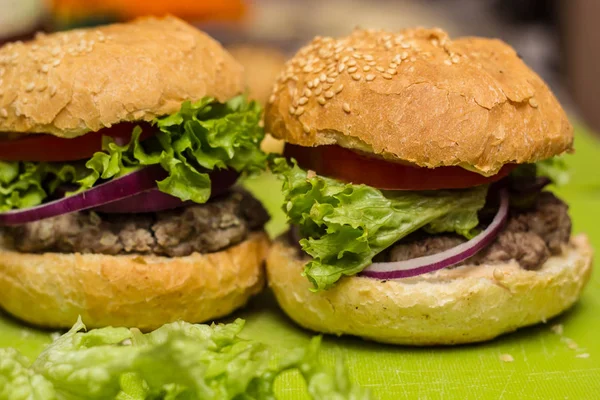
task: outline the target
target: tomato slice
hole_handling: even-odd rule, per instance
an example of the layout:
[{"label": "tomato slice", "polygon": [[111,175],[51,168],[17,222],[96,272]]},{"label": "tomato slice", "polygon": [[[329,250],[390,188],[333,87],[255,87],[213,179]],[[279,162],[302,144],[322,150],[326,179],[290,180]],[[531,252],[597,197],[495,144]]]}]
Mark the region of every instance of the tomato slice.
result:
[{"label": "tomato slice", "polygon": [[430,190],[466,188],[497,181],[505,176],[517,166],[513,164],[507,164],[503,166],[499,173],[490,177],[486,177],[458,166],[453,166],[433,168],[425,168],[405,165],[363,155],[341,147],[332,145],[313,147],[312,148],[286,144],[284,154],[297,160],[298,164],[305,169],[310,169],[322,175],[357,184],[365,184],[377,188],[387,190]]},{"label": "tomato slice", "polygon": [[89,158],[96,152],[102,150],[102,136],[109,136],[114,138],[118,145],[122,145],[129,142],[134,127],[138,125],[142,127],[142,133],[139,140],[144,140],[154,134],[155,129],[149,123],[120,123],[111,127],[70,139],[56,137],[48,134],[39,134],[22,136],[16,139],[10,139],[0,140],[0,160],[7,161],[26,161],[49,162],[76,161]]}]

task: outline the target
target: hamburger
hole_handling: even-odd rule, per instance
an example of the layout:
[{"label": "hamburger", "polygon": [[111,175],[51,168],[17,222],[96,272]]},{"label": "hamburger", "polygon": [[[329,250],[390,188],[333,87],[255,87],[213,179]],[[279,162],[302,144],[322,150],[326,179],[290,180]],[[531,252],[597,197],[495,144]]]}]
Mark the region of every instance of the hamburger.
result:
[{"label": "hamburger", "polygon": [[55,328],[70,327],[80,315],[88,327],[115,325],[151,330],[174,320],[201,322],[224,316],[239,307],[264,286],[262,264],[269,241],[262,230],[268,214],[251,195],[233,186],[239,175],[262,170],[266,157],[259,147],[264,134],[260,126],[261,108],[240,95],[244,90],[243,68],[213,39],[174,17],[161,19],[148,18],[122,24],[37,36],[33,41],[6,44],[0,50],[0,307],[18,318],[36,325]]},{"label": "hamburger", "polygon": [[380,342],[409,345],[445,345],[484,341],[515,329],[550,319],[575,304],[591,273],[592,250],[585,235],[572,236],[567,204],[543,188],[551,181],[562,183],[565,179],[563,154],[572,152],[573,130],[561,106],[545,83],[527,67],[511,47],[499,40],[469,37],[453,40],[441,29],[409,29],[397,32],[358,30],[344,38],[317,37],[290,59],[276,82],[265,113],[265,130],[286,141],[285,156],[271,161],[271,169],[283,179],[284,209],[293,228],[273,245],[267,259],[267,278],[282,309],[301,326],[316,331],[340,335],[354,335]]}]

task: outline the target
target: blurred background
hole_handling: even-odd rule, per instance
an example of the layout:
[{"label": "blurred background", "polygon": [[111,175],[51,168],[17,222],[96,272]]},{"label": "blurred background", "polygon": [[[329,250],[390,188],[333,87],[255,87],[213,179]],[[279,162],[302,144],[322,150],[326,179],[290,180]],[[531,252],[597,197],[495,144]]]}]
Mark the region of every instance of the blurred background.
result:
[{"label": "blurred background", "polygon": [[307,0],[34,0],[0,0],[0,42],[29,38],[37,31],[53,31],[125,20],[148,14],[159,15],[174,14],[193,23],[221,41],[246,66],[252,95],[259,100],[267,99],[270,84],[284,60],[315,35],[341,36],[349,33],[354,27],[396,29],[411,26],[439,26],[450,32],[451,36],[475,35],[501,38],[512,45],[527,63],[546,80],[572,116],[584,122],[595,131],[600,132],[600,80],[595,76],[600,70],[600,56],[597,50],[600,42],[600,1],[595,0]]}]

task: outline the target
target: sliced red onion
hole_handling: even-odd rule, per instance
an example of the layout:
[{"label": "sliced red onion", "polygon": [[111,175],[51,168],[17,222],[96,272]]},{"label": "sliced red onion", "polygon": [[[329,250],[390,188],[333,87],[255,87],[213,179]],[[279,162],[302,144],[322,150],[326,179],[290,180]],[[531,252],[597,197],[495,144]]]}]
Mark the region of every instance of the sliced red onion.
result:
[{"label": "sliced red onion", "polygon": [[508,194],[504,188],[499,191],[500,201],[500,206],[494,218],[488,227],[474,238],[451,249],[436,254],[398,262],[374,263],[367,267],[361,274],[368,277],[380,279],[393,279],[406,278],[416,276],[452,266],[457,264],[473,256],[478,252],[490,244],[495,238],[506,221],[508,214],[509,199]]},{"label": "sliced red onion", "polygon": [[93,208],[132,196],[156,187],[156,181],[164,179],[167,173],[159,165],[142,168],[124,176],[99,185],[80,193],[33,207],[24,209],[8,211],[0,214],[0,225],[17,225],[82,210]]},{"label": "sliced red onion", "polygon": [[[154,188],[134,195],[121,200],[119,200],[94,208],[94,211],[102,213],[120,214],[141,213],[158,212],[177,208],[194,203],[189,201],[185,202],[176,197],[170,195],[160,191],[156,186]],[[218,170],[210,173],[211,181],[211,198],[215,197],[225,192],[235,183],[240,174],[234,170]]]},{"label": "sliced red onion", "polygon": [[99,207],[95,207],[93,210],[100,213],[121,214],[158,212],[166,210],[173,209],[187,205],[190,202],[185,202],[175,197],[160,191],[157,187],[137,194],[132,196],[103,205]]}]

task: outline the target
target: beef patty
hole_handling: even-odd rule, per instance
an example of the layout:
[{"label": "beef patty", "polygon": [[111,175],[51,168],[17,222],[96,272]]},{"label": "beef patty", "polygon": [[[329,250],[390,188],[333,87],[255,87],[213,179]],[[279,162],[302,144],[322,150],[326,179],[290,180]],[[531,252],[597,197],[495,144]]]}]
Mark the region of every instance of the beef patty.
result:
[{"label": "beef patty", "polygon": [[138,214],[101,214],[90,211],[76,212],[13,227],[6,227],[2,230],[5,246],[21,252],[33,253],[48,252],[71,253],[75,252],[113,255],[134,253],[141,254],[151,254],[175,257],[185,256],[194,252],[205,253],[216,252],[243,241],[250,231],[260,229],[268,219],[268,214],[259,202],[247,192],[240,189],[236,189],[225,195],[211,200],[205,204],[199,204],[162,212]]},{"label": "beef patty", "polygon": [[[561,254],[563,246],[569,242],[572,224],[568,212],[568,206],[550,192],[542,192],[532,209],[525,210],[511,209],[509,217],[505,226],[492,244],[463,264],[491,264],[505,262],[514,259],[524,268],[530,270],[538,269],[551,255]],[[405,238],[388,249],[385,253],[378,256],[378,261],[400,261],[433,254],[452,248],[466,240],[462,237],[451,234],[427,235],[419,232]]]}]

